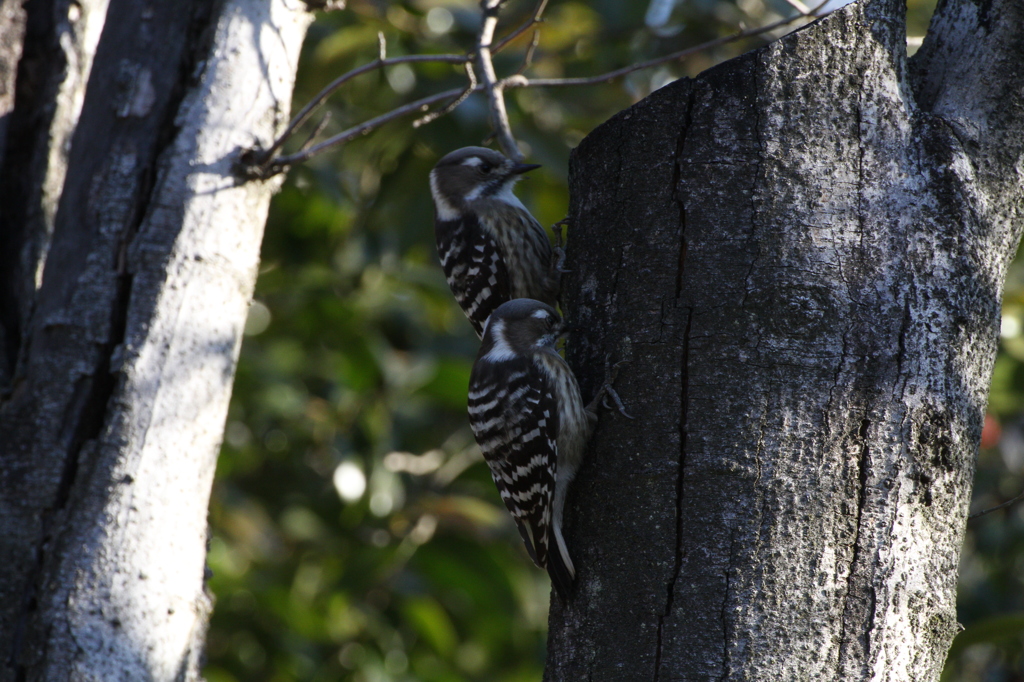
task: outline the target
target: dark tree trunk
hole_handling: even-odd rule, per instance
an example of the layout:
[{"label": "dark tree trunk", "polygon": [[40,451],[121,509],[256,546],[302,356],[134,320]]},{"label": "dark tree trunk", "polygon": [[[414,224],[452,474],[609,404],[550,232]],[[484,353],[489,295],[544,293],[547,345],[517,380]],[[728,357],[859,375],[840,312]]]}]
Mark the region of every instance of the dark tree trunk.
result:
[{"label": "dark tree trunk", "polygon": [[1003,278],[1022,231],[1021,155],[1024,150],[1024,8],[1012,0],[948,0],[941,5],[919,56],[907,61],[902,3],[878,0],[851,6],[755,52],[660,90],[588,135],[572,159],[567,309],[572,327],[589,330],[572,338],[570,360],[592,392],[607,355],[626,362],[617,385],[636,421],[605,411],[571,498],[567,536],[579,573],[575,597],[564,605],[552,602],[547,680],[936,680],[956,630],[956,573],[997,335]]},{"label": "dark tree trunk", "polygon": [[243,325],[256,276],[260,240],[273,184],[240,183],[231,168],[241,148],[270,139],[286,120],[298,51],[310,16],[284,0],[149,2],[138,0],[41,0],[26,4],[21,15],[5,0],[0,17],[0,35],[25,36],[23,50],[0,50],[0,88],[9,87],[11,63],[17,64],[16,94],[12,101],[0,89],[0,132],[6,132],[0,163],[0,599],[0,680],[197,680],[209,601],[204,588],[206,510]]}]

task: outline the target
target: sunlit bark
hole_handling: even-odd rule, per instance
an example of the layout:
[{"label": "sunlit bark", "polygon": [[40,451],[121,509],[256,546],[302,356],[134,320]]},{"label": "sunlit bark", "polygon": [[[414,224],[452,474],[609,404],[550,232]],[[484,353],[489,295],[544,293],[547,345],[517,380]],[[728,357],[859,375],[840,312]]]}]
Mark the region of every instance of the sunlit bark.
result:
[{"label": "sunlit bark", "polygon": [[135,0],[69,4],[56,0],[28,4],[28,31],[61,47],[60,58],[43,59],[26,46],[16,97],[0,172],[6,181],[2,214],[5,245],[0,319],[5,343],[0,384],[0,634],[2,680],[197,680],[209,603],[204,584],[207,506],[243,326],[257,271],[260,242],[273,185],[238,182],[232,168],[240,149],[272,138],[286,121],[300,45],[310,18],[302,6],[282,0],[154,3]]},{"label": "sunlit bark", "polygon": [[574,335],[569,359],[593,391],[606,357],[627,361],[617,385],[636,421],[605,412],[569,503],[568,534],[578,572],[576,595],[565,605],[552,601],[548,680],[936,680],[956,629],[956,572],[997,335],[1003,277],[1021,235],[1024,59],[1020,3],[943,2],[919,56],[907,62],[902,3],[876,0],[853,5],[766,47],[661,90],[598,128],[577,148],[572,165],[567,307]]}]

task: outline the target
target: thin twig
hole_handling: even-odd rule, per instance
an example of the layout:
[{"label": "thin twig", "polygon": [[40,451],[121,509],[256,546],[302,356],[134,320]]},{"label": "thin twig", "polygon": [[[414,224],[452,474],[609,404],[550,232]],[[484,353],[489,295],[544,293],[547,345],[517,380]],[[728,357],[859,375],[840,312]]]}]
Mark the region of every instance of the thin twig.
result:
[{"label": "thin twig", "polygon": [[324,129],[331,118],[331,112],[327,111],[313,130],[307,137],[299,149],[300,152],[307,150]]},{"label": "thin twig", "polygon": [[464,102],[476,89],[478,84],[472,62],[467,62],[465,66],[467,78],[469,82],[468,86],[456,97],[446,105],[434,111],[429,112],[420,118],[413,121],[412,126],[416,128],[432,122],[437,119],[448,114]]},{"label": "thin twig", "polygon": [[[266,166],[266,176],[268,177],[282,171],[287,167],[307,160],[332,147],[368,133],[379,126],[413,112],[422,110],[432,105],[462,95],[463,88],[449,90],[417,100],[375,117],[335,135],[311,147],[305,151],[275,158]],[[482,89],[478,84],[477,89]]]},{"label": "thin twig", "polygon": [[973,514],[969,515],[968,520],[972,520],[995,511],[1008,507],[1024,499],[1024,489],[1020,493],[1013,498],[991,508],[980,511]]},{"label": "thin twig", "polygon": [[812,14],[812,11],[800,0],[784,0],[794,8],[801,14],[805,16]]},{"label": "thin twig", "polygon": [[536,49],[539,43],[540,34],[539,30],[535,30],[531,41],[526,50],[523,61],[520,67],[517,71],[517,75],[521,75],[532,65]]},{"label": "thin twig", "polygon": [[539,0],[539,1],[531,17],[509,34],[493,45],[492,50],[492,54],[497,54],[513,41],[532,27],[539,23],[543,22],[543,15],[549,0]]},{"label": "thin twig", "polygon": [[492,128],[502,149],[508,157],[517,162],[521,161],[523,156],[512,134],[503,95],[503,87],[497,78],[494,67],[491,48],[502,0],[481,0],[482,19],[476,52],[476,56],[483,88],[488,98]]},{"label": "thin twig", "polygon": [[352,70],[340,76],[322,89],[292,120],[284,131],[262,155],[268,164],[273,156],[291,136],[297,128],[309,119],[313,112],[323,104],[328,98],[332,94],[343,85],[354,78],[374,70],[398,64],[422,62],[438,62],[458,64],[463,64],[470,61],[470,56],[444,54],[442,55],[413,55],[376,60]]},{"label": "thin twig", "polygon": [[702,44],[596,76],[575,78],[518,79],[514,82],[501,83],[502,87],[556,87],[600,84],[634,72],[669,62],[679,60],[696,53],[738,40],[763,34],[802,19],[818,18],[817,13],[831,0],[825,0],[807,14],[802,14],[780,20],[764,26],[744,30],[706,42]]},{"label": "thin twig", "polygon": [[[450,100],[444,107],[417,120],[419,126],[449,113],[473,93],[483,90],[494,93],[504,118],[504,127],[496,126],[503,148],[510,145],[518,159],[522,158],[509,129],[502,94],[505,88],[556,87],[600,84],[636,71],[684,58],[695,53],[741,39],[760,35],[803,19],[816,19],[829,0],[825,0],[807,13],[786,18],[758,28],[748,29],[683,50],[596,76],[579,78],[528,78],[518,73],[498,81],[488,90],[487,82],[477,83],[471,61],[474,55],[417,55],[378,60],[344,74],[326,87],[299,113],[281,136],[268,150],[260,152],[255,165],[246,161],[243,172],[253,177],[266,178],[283,171],[293,164],[303,162],[330,148],[370,132],[379,126],[413,112],[425,110],[441,101]],[[467,66],[468,87],[449,90],[414,101],[337,134],[311,147],[289,155],[271,158],[298,125],[308,120],[312,111],[344,83],[363,73],[395,64],[431,61],[463,64]],[[479,61],[488,63],[494,78],[492,55],[499,48],[538,22],[547,0],[541,0],[532,20],[515,31],[491,49],[488,42],[488,59]],[[482,0],[482,4],[494,4],[495,17],[502,0]],[[486,36],[482,25],[480,44],[484,44]],[[493,24],[490,29],[493,38]]]}]

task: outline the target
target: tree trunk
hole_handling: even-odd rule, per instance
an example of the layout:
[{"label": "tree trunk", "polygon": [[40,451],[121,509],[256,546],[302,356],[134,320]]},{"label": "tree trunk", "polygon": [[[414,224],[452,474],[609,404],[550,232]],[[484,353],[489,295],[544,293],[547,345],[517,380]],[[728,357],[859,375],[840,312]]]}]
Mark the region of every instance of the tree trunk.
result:
[{"label": "tree trunk", "polygon": [[579,575],[574,599],[552,603],[546,680],[936,680],[956,629],[956,573],[997,335],[1003,277],[1021,235],[1024,135],[1024,10],[1019,2],[950,0],[941,4],[920,54],[907,63],[903,5],[895,0],[853,4],[766,47],[658,91],[589,134],[572,158],[567,310],[574,335],[570,355],[587,393],[596,389],[604,359],[625,360],[617,386],[635,422],[605,411],[570,499],[567,536]]},{"label": "tree trunk", "polygon": [[[0,213],[0,497],[0,680],[197,680],[209,602],[204,586],[206,511],[242,330],[257,273],[259,246],[273,184],[238,182],[232,170],[240,149],[268,141],[286,122],[297,59],[309,14],[286,0],[193,0],[178,2],[46,0],[27,4],[20,19],[5,0],[0,32],[23,38],[13,112],[0,92],[0,115],[5,114]],[[0,52],[0,87],[7,83],[4,70],[17,48]]]}]

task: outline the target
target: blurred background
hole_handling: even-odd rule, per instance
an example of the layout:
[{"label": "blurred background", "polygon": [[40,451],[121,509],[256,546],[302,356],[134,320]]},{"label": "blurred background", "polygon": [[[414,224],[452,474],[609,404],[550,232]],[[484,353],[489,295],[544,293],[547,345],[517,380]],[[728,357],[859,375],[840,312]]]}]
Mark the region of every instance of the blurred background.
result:
[{"label": "blurred background", "polygon": [[[546,574],[533,567],[482,462],[465,417],[466,385],[478,341],[452,298],[436,261],[427,174],[441,154],[486,140],[489,130],[483,100],[475,96],[449,116],[414,130],[406,118],[292,170],[271,207],[256,298],[251,309],[211,505],[210,584],[217,600],[208,638],[208,682],[311,681],[537,681],[542,677],[549,586]],[[530,73],[543,77],[593,75],[797,13],[785,0],[654,0],[647,4],[617,0],[551,1]],[[541,222],[548,226],[566,216],[568,154],[592,128],[661,86],[765,43],[755,37],[599,86],[511,91],[508,98],[512,126],[529,160],[543,164],[516,191]],[[1024,503],[970,522],[961,570],[959,618],[966,628],[954,645],[943,680],[1007,682],[1024,679]],[[335,76],[377,57],[379,30],[387,37],[388,55],[464,52],[474,41],[480,15],[474,0],[349,1],[346,10],[320,15],[305,45],[293,107],[295,111]],[[973,510],[990,507],[1018,494],[1024,483],[1024,262],[1012,265],[1004,306],[1003,347],[995,368],[988,424],[980,456]],[[445,64],[415,64],[361,76],[331,98],[327,135],[417,98],[464,84],[461,69]],[[923,36],[934,4],[933,0],[908,0],[909,37]],[[499,75],[517,71],[530,38],[529,32],[497,58]],[[530,16],[533,0],[510,0],[498,36]]]}]

